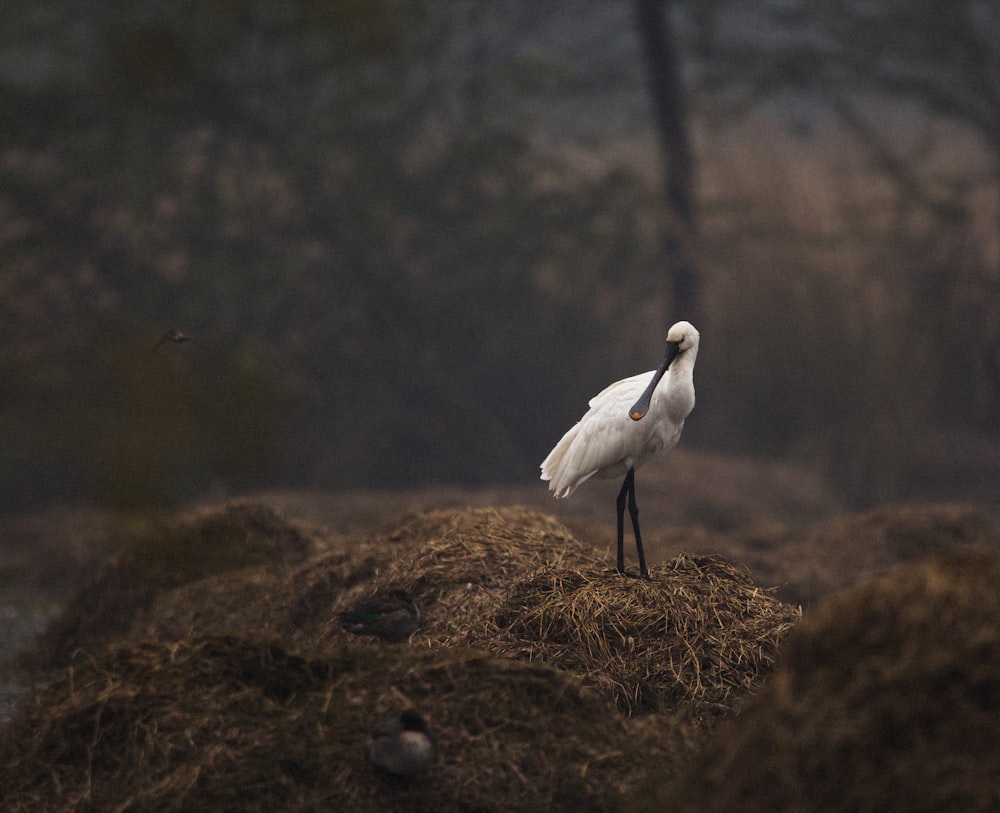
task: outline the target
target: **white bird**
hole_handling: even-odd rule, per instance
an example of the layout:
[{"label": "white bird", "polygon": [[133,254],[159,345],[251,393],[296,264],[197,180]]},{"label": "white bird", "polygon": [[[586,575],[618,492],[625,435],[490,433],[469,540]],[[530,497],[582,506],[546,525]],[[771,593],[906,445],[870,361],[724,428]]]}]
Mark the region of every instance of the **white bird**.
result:
[{"label": "white bird", "polygon": [[591,399],[587,413],[566,433],[541,464],[541,479],[549,482],[549,488],[557,498],[568,497],[582,484],[593,477],[604,479],[624,475],[624,481],[617,498],[617,571],[625,573],[623,548],[624,510],[627,503],[635,537],[641,576],[648,577],[641,539],[635,493],[635,469],[645,461],[674,447],[678,441],[685,421],[695,405],[693,374],[701,334],[688,321],[679,321],[671,327],[666,338],[666,353],[658,369],[615,382]]}]

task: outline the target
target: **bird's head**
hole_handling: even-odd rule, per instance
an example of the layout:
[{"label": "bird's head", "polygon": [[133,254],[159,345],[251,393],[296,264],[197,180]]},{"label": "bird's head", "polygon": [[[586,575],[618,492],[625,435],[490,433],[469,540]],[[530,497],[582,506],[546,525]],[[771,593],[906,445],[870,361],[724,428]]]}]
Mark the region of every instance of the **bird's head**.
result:
[{"label": "bird's head", "polygon": [[680,352],[685,352],[697,349],[699,343],[700,335],[696,328],[690,322],[684,321],[680,321],[671,326],[668,332],[666,339],[668,346],[672,344],[676,346],[675,356]]},{"label": "bird's head", "polygon": [[700,337],[699,333],[690,322],[680,321],[671,326],[666,337],[666,350],[663,360],[654,375],[648,387],[629,411],[629,415],[633,421],[640,421],[648,412],[653,394],[660,381],[676,358],[681,354],[689,355],[693,359],[697,352]]}]

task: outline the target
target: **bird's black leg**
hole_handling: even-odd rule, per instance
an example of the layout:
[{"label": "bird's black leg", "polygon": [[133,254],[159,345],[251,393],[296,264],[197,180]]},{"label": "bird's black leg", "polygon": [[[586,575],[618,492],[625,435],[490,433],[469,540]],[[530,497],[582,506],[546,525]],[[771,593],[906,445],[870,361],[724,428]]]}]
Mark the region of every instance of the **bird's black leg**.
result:
[{"label": "bird's black leg", "polygon": [[638,510],[635,495],[635,473],[633,468],[627,472],[616,502],[617,512],[618,549],[617,554],[617,571],[625,575],[623,544],[624,530],[624,513],[626,505],[628,506],[637,549],[641,577],[648,577],[648,572],[644,556],[638,519]]},{"label": "bird's black leg", "polygon": [[623,545],[624,525],[624,514],[629,484],[634,481],[634,470],[630,469],[626,476],[616,501],[617,513],[617,572],[625,574]]},{"label": "bird's black leg", "polygon": [[648,572],[645,560],[644,555],[638,518],[638,511],[635,494],[635,482],[634,469],[631,469],[626,476],[626,484],[628,484],[628,506],[634,533],[638,556],[640,569],[640,576],[648,578]]}]

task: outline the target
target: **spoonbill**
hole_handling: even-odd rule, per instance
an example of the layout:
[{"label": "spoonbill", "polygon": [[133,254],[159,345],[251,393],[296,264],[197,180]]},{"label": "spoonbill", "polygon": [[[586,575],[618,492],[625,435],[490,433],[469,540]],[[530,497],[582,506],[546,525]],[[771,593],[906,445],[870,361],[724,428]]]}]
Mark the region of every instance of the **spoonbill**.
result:
[{"label": "spoonbill", "polygon": [[593,476],[600,479],[625,476],[617,498],[617,571],[625,575],[623,545],[625,508],[627,503],[635,538],[641,577],[648,577],[641,538],[635,492],[635,469],[645,461],[674,447],[678,441],[685,421],[695,405],[693,373],[701,335],[690,322],[680,320],[669,329],[666,339],[666,352],[658,369],[626,378],[609,385],[589,402],[589,410],[560,440],[541,464],[541,479],[547,481],[556,498],[566,498]]},{"label": "spoonbill", "polygon": [[418,628],[421,618],[418,608],[408,593],[401,589],[394,589],[385,594],[376,594],[355,604],[339,614],[342,625],[347,631],[359,635],[372,635],[390,641],[399,641],[407,638]]}]

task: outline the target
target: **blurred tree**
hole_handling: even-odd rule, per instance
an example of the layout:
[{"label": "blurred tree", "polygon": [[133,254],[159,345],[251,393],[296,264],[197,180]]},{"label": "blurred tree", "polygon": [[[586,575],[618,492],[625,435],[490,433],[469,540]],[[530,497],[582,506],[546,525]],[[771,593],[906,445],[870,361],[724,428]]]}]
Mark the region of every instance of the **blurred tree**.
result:
[{"label": "blurred tree", "polygon": [[666,249],[673,312],[705,328],[705,324],[695,258],[696,225],[693,157],[688,135],[688,125],[679,49],[672,18],[673,4],[662,0],[635,0],[636,23],[643,45],[649,80],[648,84],[655,114],[654,119],[661,144],[664,164],[664,182],[669,218],[666,228]]},{"label": "blurred tree", "polygon": [[[127,504],[193,498],[215,485],[243,489],[268,482],[353,486],[525,479],[581,406],[579,395],[644,362],[662,324],[668,269],[686,260],[690,245],[663,245],[663,225],[694,214],[683,100],[703,119],[763,103],[794,84],[768,60],[800,58],[795,86],[827,98],[845,122],[898,161],[879,158],[901,191],[889,222],[874,229],[865,210],[848,216],[863,271],[881,277],[868,300],[834,276],[816,283],[813,252],[785,253],[775,240],[797,216],[765,167],[733,195],[747,201],[701,222],[700,247],[732,252],[699,259],[696,298],[716,324],[696,431],[719,447],[786,454],[814,448],[840,462],[902,471],[905,439],[931,406],[986,425],[999,415],[995,368],[981,350],[990,278],[972,247],[963,191],[941,185],[880,129],[867,97],[841,93],[836,53],[856,48],[818,26],[833,9],[881,11],[842,2],[821,5],[810,19],[796,4],[692,3],[540,4],[524,0],[393,0],[208,2],[11,0],[0,11],[0,170],[0,378],[17,384],[0,388],[0,494],[11,505],[70,493]],[[650,88],[662,92],[666,197],[645,166]],[[863,450],[853,425],[874,410],[880,443]],[[198,344],[151,348],[173,326],[197,337]],[[906,410],[871,397],[888,383],[907,392]],[[935,331],[910,318],[910,306],[934,315]],[[677,46],[685,50],[685,99],[677,63]],[[839,329],[844,353],[832,353],[828,334]],[[650,40],[644,78],[639,32]],[[788,269],[801,270],[799,286],[787,289]],[[834,398],[845,407],[836,421],[828,418]],[[964,282],[960,298],[943,268]]]},{"label": "blurred tree", "polygon": [[[899,437],[939,433],[943,427],[963,431],[1000,431],[1000,220],[987,240],[973,236],[974,222],[983,220],[975,202],[1000,196],[1000,5],[980,0],[967,0],[946,4],[923,4],[904,1],[829,0],[821,3],[750,3],[743,0],[700,0],[685,5],[692,30],[694,86],[714,122],[732,126],[744,112],[759,111],[788,116],[793,129],[803,138],[811,136],[826,112],[866,152],[871,166],[896,192],[872,218],[856,211],[845,220],[852,232],[843,238],[872,252],[868,284],[894,291],[891,299],[869,300],[874,353],[896,353],[877,362],[870,385],[883,396],[865,412],[867,425],[896,427],[881,433],[892,448],[859,449],[830,437],[835,469],[847,470],[853,457],[881,458],[898,471],[905,467]],[[899,376],[909,361],[900,357],[902,347],[924,358],[919,382]],[[957,157],[948,143],[969,132],[982,148]],[[870,486],[870,478],[862,477],[851,491],[858,497]],[[926,430],[926,420],[938,422],[935,430]]]},{"label": "blurred tree", "polygon": [[[868,151],[875,167],[895,182],[899,193],[900,219],[928,215],[945,227],[960,226],[969,218],[970,193],[989,185],[1000,195],[1000,5],[982,0],[926,5],[900,0],[873,3],[862,0],[831,0],[821,3],[749,3],[744,0],[700,0],[689,8],[699,62],[699,92],[711,95],[719,117],[750,110],[792,93],[828,108]],[[887,122],[886,102],[910,104],[934,120],[953,122],[973,132],[992,158],[992,171],[966,167],[942,184],[940,170],[922,159],[927,145],[919,139],[898,137],[900,128]],[[976,342],[986,353],[982,363],[994,372],[1000,372],[1000,313],[992,311],[985,320],[989,336]],[[1000,251],[993,251],[992,267],[963,280],[981,289],[990,302],[1000,297]],[[988,414],[1000,413],[1000,383]],[[1000,245],[1000,222],[996,223],[995,241]],[[808,118],[797,123],[808,131]],[[904,109],[903,118],[914,118]]]},{"label": "blurred tree", "polygon": [[949,205],[933,198],[934,192],[912,175],[915,167],[884,134],[884,110],[878,103],[888,98],[906,99],[936,116],[957,121],[973,129],[1000,162],[1000,7],[982,0],[970,0],[926,6],[901,0],[873,3],[862,0],[829,0],[820,4],[748,3],[741,0],[706,0],[691,9],[700,64],[699,90],[713,95],[720,115],[748,110],[783,94],[799,92],[830,108],[869,145],[880,167],[913,195],[923,196],[928,205]]},{"label": "blurred tree", "polygon": [[[643,235],[645,211],[656,212],[639,184],[613,170],[582,175],[567,160],[533,148],[524,113],[509,103],[515,92],[554,93],[530,65],[519,71],[482,58],[482,30],[509,38],[484,40],[518,66],[517,33],[539,22],[532,3],[507,4],[507,30],[485,24],[492,5],[481,2],[231,2],[129,4],[114,0],[79,6],[67,0],[49,0],[43,7],[15,0],[1,8],[0,91],[16,113],[0,124],[0,206],[12,226],[0,232],[2,299],[0,370],[15,386],[0,398],[0,420],[21,430],[0,445],[0,467],[12,504],[72,492],[125,505],[195,497],[215,483],[241,488],[268,481],[391,486],[433,480],[479,482],[529,474],[565,416],[531,407],[569,393],[585,372],[603,380],[616,349],[605,346],[608,324],[646,288],[626,270],[660,263]],[[150,348],[172,326],[198,338],[195,346]],[[31,460],[38,475],[14,477]],[[33,60],[45,70],[15,71]]]}]

